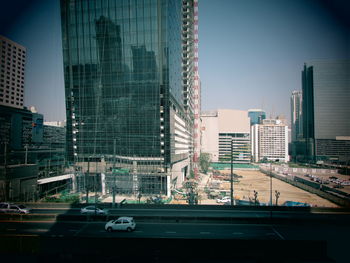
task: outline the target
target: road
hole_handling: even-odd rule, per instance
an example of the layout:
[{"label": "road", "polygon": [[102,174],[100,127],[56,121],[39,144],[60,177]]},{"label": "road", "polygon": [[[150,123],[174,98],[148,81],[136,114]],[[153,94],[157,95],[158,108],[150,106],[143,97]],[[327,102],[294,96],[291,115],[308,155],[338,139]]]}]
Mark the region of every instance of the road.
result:
[{"label": "road", "polygon": [[[110,210],[109,218],[99,216],[98,221],[87,221],[93,219],[80,215],[80,208],[42,208],[33,209],[32,214],[21,217],[0,217],[0,254],[4,251],[25,251],[26,247],[31,251],[36,249],[33,244],[37,244],[40,256],[44,251],[51,255],[59,253],[60,249],[64,248],[65,253],[73,253],[77,257],[85,253],[92,253],[94,250],[109,254],[112,245],[120,246],[123,250],[128,251],[122,259],[127,259],[129,254],[134,252],[128,250],[129,242],[132,242],[132,246],[143,251],[139,256],[147,256],[152,250],[151,257],[162,251],[164,262],[171,261],[181,262],[185,259],[204,262],[221,262],[217,258],[197,257],[188,252],[178,259],[178,254],[174,254],[172,246],[176,248],[186,248],[194,243],[201,243],[203,248],[196,253],[212,251],[220,252],[223,262],[248,255],[259,257],[264,253],[269,257],[276,257],[276,250],[280,251],[277,257],[290,257],[296,255],[307,255],[311,253],[313,257],[325,253],[336,262],[347,262],[347,245],[350,234],[349,217],[349,212],[333,213],[329,211],[273,211],[272,215],[276,220],[270,220],[270,211],[219,208],[205,209],[146,208],[142,209],[129,207]],[[118,232],[108,233],[103,229],[107,219],[114,218],[122,215],[134,216],[138,227],[133,233]],[[44,214],[53,214],[58,216],[44,218]],[[62,215],[68,215],[63,221],[58,220]],[[229,255],[234,246],[235,256]],[[168,258],[168,254],[174,255],[175,258]],[[226,221],[222,218],[234,218]],[[41,216],[43,221],[37,221]],[[149,261],[156,261],[153,257]],[[319,262],[314,258],[314,262]]]},{"label": "road", "polygon": [[[98,251],[106,247],[115,245],[120,246],[132,243],[135,249],[141,247],[145,250],[141,252],[148,256],[145,246],[151,251],[166,251],[171,254],[170,245],[187,247],[189,244],[201,242],[203,248],[198,253],[206,253],[210,251],[219,251],[221,257],[233,259],[246,253],[257,256],[261,253],[266,253],[269,257],[279,255],[290,259],[295,253],[305,254],[310,253],[327,253],[329,257],[337,262],[347,262],[347,241],[350,234],[350,227],[346,226],[310,224],[300,225],[256,224],[188,223],[137,222],[136,230],[130,233],[126,232],[117,232],[109,233],[104,230],[105,222],[25,222],[1,221],[0,226],[0,241],[8,242],[9,238],[35,238],[30,242],[35,243],[36,238],[40,238],[44,244],[40,245],[46,248],[44,250],[54,254],[62,248],[66,252],[70,248],[90,253],[91,246]],[[311,241],[325,241],[328,246],[321,247]],[[275,254],[274,250],[269,249],[277,249],[280,254]],[[231,250],[236,254],[230,256]],[[217,260],[207,261],[202,262],[215,262]],[[255,248],[250,252],[249,247]],[[194,259],[198,259],[193,254]]]},{"label": "road", "polygon": [[140,238],[179,238],[183,239],[190,238],[198,238],[203,239],[207,238],[214,239],[274,239],[272,240],[284,239],[282,235],[272,226],[267,225],[227,224],[213,224],[191,223],[137,223],[137,228],[131,233],[121,231],[110,233],[104,230],[105,222],[28,222],[14,222],[8,221],[6,222],[1,222],[0,229],[0,235],[41,235],[55,237],[71,236],[88,237],[117,237]]}]

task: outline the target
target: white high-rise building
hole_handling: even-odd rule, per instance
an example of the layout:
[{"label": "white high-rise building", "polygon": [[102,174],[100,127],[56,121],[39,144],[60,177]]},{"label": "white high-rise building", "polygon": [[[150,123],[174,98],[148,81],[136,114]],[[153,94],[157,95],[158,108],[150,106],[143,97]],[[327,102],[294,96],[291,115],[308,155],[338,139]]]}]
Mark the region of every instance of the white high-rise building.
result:
[{"label": "white high-rise building", "polygon": [[1,72],[0,77],[0,105],[13,107],[22,109],[24,102],[24,76],[26,56],[26,48],[9,39],[5,37],[0,35],[0,55],[1,53],[0,68]]},{"label": "white high-rise building", "polygon": [[267,119],[261,124],[256,124],[251,127],[251,143],[252,147],[251,149],[254,163],[265,159],[266,160],[274,161],[278,160],[284,162],[289,162],[288,147],[288,126],[280,120]]}]

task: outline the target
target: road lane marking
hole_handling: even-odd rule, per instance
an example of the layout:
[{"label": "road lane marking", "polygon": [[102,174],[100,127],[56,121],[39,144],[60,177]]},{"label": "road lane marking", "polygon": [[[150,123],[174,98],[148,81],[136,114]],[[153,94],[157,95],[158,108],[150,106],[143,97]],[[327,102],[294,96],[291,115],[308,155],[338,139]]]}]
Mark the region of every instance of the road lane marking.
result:
[{"label": "road lane marking", "polygon": [[241,232],[235,232],[231,234],[235,235],[243,235],[243,233]]},{"label": "road lane marking", "polygon": [[275,234],[279,236],[282,240],[286,240],[285,239],[274,227],[271,227]]},{"label": "road lane marking", "polygon": [[200,232],[200,234],[210,234],[210,232]]},{"label": "road lane marking", "polygon": [[171,234],[175,234],[177,232],[171,231],[167,231],[164,233]]},{"label": "road lane marking", "polygon": [[74,232],[78,231],[78,229],[69,229],[69,231]]},{"label": "road lane marking", "polygon": [[88,227],[89,223],[87,223],[82,227],[81,228],[81,229],[77,231],[74,235],[75,236],[77,236],[79,234]]},{"label": "road lane marking", "polygon": [[33,232],[46,232],[49,230],[47,229],[27,229],[24,231]]},{"label": "road lane marking", "polygon": [[137,230],[133,231],[136,233],[143,233],[143,231]]}]

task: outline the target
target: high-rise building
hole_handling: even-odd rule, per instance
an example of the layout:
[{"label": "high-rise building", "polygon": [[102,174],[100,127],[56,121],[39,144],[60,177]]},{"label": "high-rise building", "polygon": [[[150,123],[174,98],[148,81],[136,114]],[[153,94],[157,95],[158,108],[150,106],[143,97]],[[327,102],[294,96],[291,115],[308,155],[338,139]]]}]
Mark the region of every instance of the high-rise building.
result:
[{"label": "high-rise building", "polygon": [[305,64],[302,73],[302,92],[303,96],[302,105],[303,137],[304,149],[303,153],[304,157],[307,161],[316,161],[320,160],[346,162],[350,160],[350,123],[348,119],[350,115],[350,107],[349,103],[350,99],[350,63],[348,60],[338,61],[316,61]]},{"label": "high-rise building", "polygon": [[170,187],[179,187],[192,170],[194,122],[195,124],[195,109],[198,84],[196,36],[197,32],[197,0],[169,0],[135,1],[100,0],[82,1],[62,0],[61,7],[64,65],[67,114],[67,149],[69,159],[75,162],[78,171],[76,180],[78,189],[86,188],[83,174],[98,176],[95,185],[104,194],[115,190],[130,193],[170,194]]},{"label": "high-rise building", "polygon": [[302,138],[302,92],[300,91],[294,91],[292,92],[291,101],[291,128],[292,134],[291,138],[292,142],[296,141],[301,138]]},{"label": "high-rise building", "polygon": [[233,163],[250,163],[251,159],[250,142],[250,120],[246,111],[224,109],[220,109],[216,111],[203,112],[201,116],[202,122],[202,152],[209,153],[213,162],[231,162],[231,154],[232,156]]},{"label": "high-rise building", "polygon": [[5,37],[0,35],[0,52],[1,56],[0,65],[1,72],[0,77],[0,105],[18,108],[23,110],[24,100],[24,78],[26,55],[26,48],[19,44]]},{"label": "high-rise building", "polygon": [[249,109],[248,112],[248,116],[250,119],[250,125],[253,125],[262,123],[262,119],[263,121],[266,117],[266,112],[260,109]]},{"label": "high-rise building", "polygon": [[260,124],[256,124],[251,127],[252,154],[254,162],[263,161],[263,160],[270,161],[276,161],[287,162],[289,161],[288,148],[288,126],[280,120],[276,119],[266,119]]}]

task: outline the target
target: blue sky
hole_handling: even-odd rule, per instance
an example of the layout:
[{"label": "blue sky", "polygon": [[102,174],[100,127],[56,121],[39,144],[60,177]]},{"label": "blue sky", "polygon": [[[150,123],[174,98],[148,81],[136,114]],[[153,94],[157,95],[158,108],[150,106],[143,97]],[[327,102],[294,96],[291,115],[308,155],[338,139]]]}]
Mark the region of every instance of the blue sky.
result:
[{"label": "blue sky", "polygon": [[[349,4],[342,0],[235,0],[199,0],[199,69],[202,86],[202,110],[211,110],[219,108],[228,108],[244,110],[251,108],[263,108],[269,116],[282,114],[289,118],[290,112],[289,99],[292,91],[301,89],[301,72],[304,62],[317,59],[350,59],[349,25],[346,21],[346,16],[349,12]],[[65,111],[59,1],[51,0],[13,0],[0,10],[0,33],[13,40],[27,47],[27,57],[25,87],[25,105],[29,106],[34,105],[44,116],[46,121],[61,120],[65,119]]]}]

